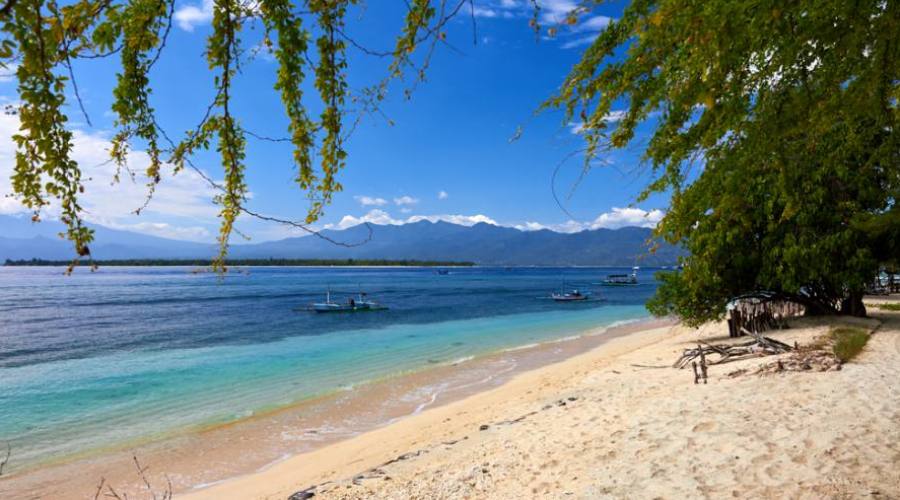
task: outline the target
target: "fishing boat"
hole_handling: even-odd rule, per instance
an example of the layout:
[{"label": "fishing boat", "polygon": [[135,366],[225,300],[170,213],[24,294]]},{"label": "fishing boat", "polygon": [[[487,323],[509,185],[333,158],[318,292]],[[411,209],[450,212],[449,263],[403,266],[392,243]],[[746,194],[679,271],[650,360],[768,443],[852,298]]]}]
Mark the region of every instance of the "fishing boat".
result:
[{"label": "fishing boat", "polygon": [[330,290],[326,292],[326,301],[322,303],[313,303],[310,309],[318,313],[345,312],[360,312],[382,310],[386,310],[387,307],[373,301],[369,300],[364,292],[359,292],[356,298],[351,297],[344,303],[334,302],[331,297]]},{"label": "fishing boat", "polygon": [[439,269],[435,272],[439,275],[449,275],[450,273],[450,271],[446,269]]},{"label": "fishing boat", "polygon": [[621,286],[638,285],[637,274],[639,267],[635,266],[632,270],[631,274],[609,274],[600,284],[603,286]]},{"label": "fishing boat", "polygon": [[551,297],[554,301],[561,302],[579,301],[586,300],[590,297],[590,293],[585,293],[575,289],[574,290],[567,292],[552,293]]}]

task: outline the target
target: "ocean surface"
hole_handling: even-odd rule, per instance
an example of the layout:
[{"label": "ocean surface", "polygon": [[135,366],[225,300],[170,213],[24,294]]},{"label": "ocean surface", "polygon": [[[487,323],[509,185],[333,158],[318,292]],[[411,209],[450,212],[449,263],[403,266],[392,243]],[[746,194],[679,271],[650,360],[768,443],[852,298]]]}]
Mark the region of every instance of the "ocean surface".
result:
[{"label": "ocean surface", "polygon": [[[524,346],[566,338],[594,329],[649,317],[644,305],[655,289],[652,269],[641,269],[638,287],[596,287],[605,274],[631,271],[612,268],[463,268],[442,276],[430,268],[242,268],[223,278],[181,267],[149,268],[103,268],[94,274],[82,269],[67,278],[60,268],[0,267],[0,443],[9,442],[16,455],[8,467],[12,470],[155,439],[236,420],[362,384]],[[310,303],[323,300],[328,288],[334,300],[345,300],[362,289],[390,310],[350,314],[318,314],[305,310]],[[594,291],[594,299],[581,303],[556,303],[547,297],[564,286]]]}]

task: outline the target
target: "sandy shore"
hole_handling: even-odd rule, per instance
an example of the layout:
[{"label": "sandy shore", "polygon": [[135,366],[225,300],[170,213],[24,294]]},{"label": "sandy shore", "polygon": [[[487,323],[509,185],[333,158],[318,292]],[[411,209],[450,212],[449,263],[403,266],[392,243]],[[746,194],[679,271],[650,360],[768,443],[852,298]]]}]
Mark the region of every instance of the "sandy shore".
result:
[{"label": "sandy shore", "polygon": [[[711,367],[708,385],[695,385],[690,371],[634,365],[671,365],[683,348],[695,345],[698,338],[723,342],[724,325],[709,325],[697,331],[678,326],[653,329],[619,337],[584,354],[518,376],[498,387],[399,421],[391,425],[282,461],[264,470],[179,496],[186,499],[283,499],[314,486],[315,498],[684,498],[688,497],[797,498],[900,498],[900,314],[872,309],[873,319],[853,322],[874,332],[864,351],[839,371],[727,376],[732,371],[757,367],[764,361],[755,359]],[[770,334],[784,342],[805,344],[826,334],[833,322],[802,319],[790,329]]]}]

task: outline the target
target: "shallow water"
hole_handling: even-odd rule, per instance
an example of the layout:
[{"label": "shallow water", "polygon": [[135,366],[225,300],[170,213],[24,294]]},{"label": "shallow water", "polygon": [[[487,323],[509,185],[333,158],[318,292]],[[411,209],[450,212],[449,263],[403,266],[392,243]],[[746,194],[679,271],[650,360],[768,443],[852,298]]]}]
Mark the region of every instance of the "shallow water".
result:
[{"label": "shallow water", "polygon": [[[572,336],[589,329],[647,317],[644,304],[655,288],[651,270],[641,270],[639,286],[611,288],[591,287],[606,274],[623,270],[607,268],[548,269],[456,268],[448,275],[439,275],[431,268],[254,268],[221,279],[211,274],[193,274],[189,268],[105,268],[96,273],[80,272],[67,279],[57,268],[0,268],[0,441],[10,441],[16,449],[15,468],[238,419],[320,395],[351,389],[354,385],[500,351]],[[387,311],[351,314],[315,314],[302,309],[321,298],[328,287],[336,299],[345,299],[360,289],[391,308]],[[570,287],[599,291],[601,301],[560,304],[545,298],[565,280]]]}]

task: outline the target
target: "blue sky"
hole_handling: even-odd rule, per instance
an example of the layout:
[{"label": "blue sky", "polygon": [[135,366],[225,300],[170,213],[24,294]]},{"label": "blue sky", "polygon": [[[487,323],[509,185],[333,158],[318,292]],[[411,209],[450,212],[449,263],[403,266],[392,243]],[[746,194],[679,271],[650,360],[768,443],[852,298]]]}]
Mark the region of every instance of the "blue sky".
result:
[{"label": "blue sky", "polygon": [[[345,227],[365,220],[381,223],[398,223],[425,218],[471,224],[482,221],[529,229],[546,227],[562,231],[626,225],[652,225],[668,201],[661,195],[629,209],[647,179],[637,147],[605,157],[606,166],[594,168],[565,203],[569,215],[558,207],[550,191],[551,177],[555,167],[583,145],[572,124],[564,124],[561,112],[551,111],[535,116],[535,109],[558,87],[585,47],[624,6],[621,2],[605,3],[553,38],[537,38],[529,26],[530,0],[476,0],[474,33],[469,10],[452,20],[447,29],[448,46],[438,45],[425,82],[417,86],[410,101],[403,98],[403,84],[394,84],[382,109],[393,125],[378,116],[366,116],[347,144],[349,159],[340,179],[344,187],[316,227]],[[180,239],[212,241],[217,230],[216,207],[211,202],[213,193],[193,171],[165,177],[154,200],[140,217],[129,213],[141,204],[144,188],[140,176],[111,187],[112,166],[103,165],[114,122],[109,110],[117,61],[93,60],[78,62],[75,76],[93,126],[89,126],[73,102],[67,111],[76,133],[76,157],[90,176],[85,202],[88,220],[113,227]],[[212,98],[212,74],[201,57],[212,11],[210,1],[190,0],[179,3],[167,50],[154,68],[152,102],[170,136],[195,127]],[[249,139],[247,165],[251,209],[288,219],[303,219],[309,203],[293,182],[290,145]],[[271,90],[277,65],[263,51],[245,64],[237,84],[235,111],[245,128],[260,135],[282,137],[287,123],[277,94]],[[352,12],[346,32],[357,42],[377,50],[389,49],[406,10],[403,0],[378,0]],[[374,83],[384,76],[387,60],[366,55],[350,47],[349,81],[354,89]],[[0,195],[7,195],[14,148],[8,137],[18,126],[15,116],[0,116]],[[255,242],[303,235],[297,230],[244,217],[238,227]],[[548,27],[576,5],[571,0],[542,0],[541,20]],[[556,188],[565,199],[580,172],[581,160],[574,156],[561,169]],[[195,163],[214,178],[222,177],[214,154],[200,154]],[[15,81],[0,74],[0,99],[6,103],[16,103]],[[258,28],[244,30],[243,39],[249,49],[259,44],[263,32]],[[22,213],[22,208],[12,199],[0,197],[0,213]],[[145,159],[138,150],[130,162],[139,170]],[[523,132],[518,140],[509,142],[520,126]],[[309,108],[318,109],[314,98]]]}]

